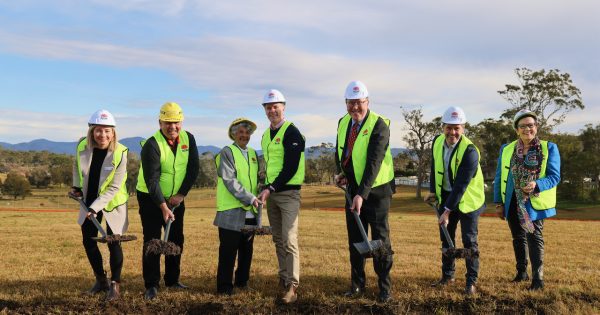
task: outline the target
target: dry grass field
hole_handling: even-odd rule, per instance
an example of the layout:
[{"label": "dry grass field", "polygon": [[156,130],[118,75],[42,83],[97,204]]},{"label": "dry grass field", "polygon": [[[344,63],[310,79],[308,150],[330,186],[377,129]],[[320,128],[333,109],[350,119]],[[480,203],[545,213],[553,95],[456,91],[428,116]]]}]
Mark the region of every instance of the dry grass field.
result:
[{"label": "dry grass field", "polygon": [[[56,211],[42,212],[10,210],[0,203],[0,235],[2,242],[0,260],[0,313],[166,313],[170,314],[193,313],[203,314],[218,313],[269,314],[273,313],[344,314],[398,314],[411,313],[444,314],[455,313],[600,314],[600,221],[547,220],[544,229],[546,245],[545,270],[546,289],[541,292],[528,292],[526,283],[515,285],[509,282],[514,275],[514,260],[509,230],[506,223],[494,217],[482,217],[480,223],[481,269],[477,296],[468,297],[463,296],[465,263],[457,262],[457,283],[445,290],[430,288],[429,284],[440,276],[440,244],[434,216],[424,205],[411,197],[414,193],[404,187],[394,198],[394,205],[389,219],[394,252],[393,283],[393,303],[375,304],[376,279],[371,262],[367,263],[368,280],[366,297],[351,300],[340,295],[349,287],[349,267],[344,215],[339,211],[326,211],[342,205],[343,195],[333,187],[304,187],[300,220],[301,280],[298,302],[292,306],[280,305],[274,297],[278,294],[276,258],[271,239],[265,236],[256,238],[249,290],[227,297],[217,296],[215,280],[218,251],[217,229],[212,224],[214,213],[214,192],[210,190],[195,190],[187,202],[185,234],[186,239],[182,263],[182,282],[192,287],[186,291],[161,290],[157,300],[149,302],[142,299],[144,289],[141,274],[141,240],[124,243],[125,264],[122,277],[122,300],[112,303],[105,303],[102,296],[89,297],[81,293],[93,284],[93,275],[83,249],[75,211]],[[75,205],[49,192],[45,197],[22,207],[32,209],[36,202],[53,209],[76,209]],[[142,238],[140,221],[134,196],[131,201],[129,233]],[[105,245],[101,245],[107,270],[108,251]]]}]

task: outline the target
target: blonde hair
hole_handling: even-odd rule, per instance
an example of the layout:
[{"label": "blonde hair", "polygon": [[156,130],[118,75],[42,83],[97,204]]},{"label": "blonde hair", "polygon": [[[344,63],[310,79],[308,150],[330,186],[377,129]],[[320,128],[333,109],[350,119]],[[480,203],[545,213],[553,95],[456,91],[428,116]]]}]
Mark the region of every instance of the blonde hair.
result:
[{"label": "blonde hair", "polygon": [[[93,133],[95,128],[102,125],[90,125],[87,134],[87,146],[90,150],[98,146],[97,142],[95,141]],[[116,146],[117,140],[117,135],[115,127],[111,126],[101,126],[104,127],[110,127],[112,130],[113,134],[113,138],[108,147],[109,152],[110,151],[114,151]]]}]

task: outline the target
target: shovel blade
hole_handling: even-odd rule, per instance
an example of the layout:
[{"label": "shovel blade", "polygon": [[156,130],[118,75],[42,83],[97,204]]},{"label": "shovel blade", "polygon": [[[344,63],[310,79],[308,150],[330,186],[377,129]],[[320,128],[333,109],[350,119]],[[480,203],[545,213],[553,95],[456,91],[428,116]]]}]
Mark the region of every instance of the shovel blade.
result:
[{"label": "shovel blade", "polygon": [[[365,242],[361,242],[353,243],[353,245],[360,255],[366,257],[371,257],[373,256],[373,252],[378,250],[383,246],[383,242],[380,240],[371,240],[373,241],[369,241],[369,243]],[[370,248],[369,246],[370,243]]]}]

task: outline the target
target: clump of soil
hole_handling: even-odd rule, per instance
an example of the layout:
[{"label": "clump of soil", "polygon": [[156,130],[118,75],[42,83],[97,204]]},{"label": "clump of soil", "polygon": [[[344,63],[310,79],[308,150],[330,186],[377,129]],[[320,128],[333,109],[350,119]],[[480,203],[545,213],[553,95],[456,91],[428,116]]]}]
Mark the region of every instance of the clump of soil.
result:
[{"label": "clump of soil", "polygon": [[117,235],[108,235],[105,237],[95,238],[98,242],[105,243],[125,242],[130,241],[137,240],[137,237],[133,235],[121,235],[115,234]]},{"label": "clump of soil", "polygon": [[172,256],[181,254],[181,248],[172,242],[168,242],[157,239],[154,239],[146,242],[145,246],[146,250],[145,251],[145,255],[152,255],[150,254],[158,255],[162,254],[166,256]]},{"label": "clump of soil", "polygon": [[373,250],[372,255],[373,258],[379,259],[383,259],[394,254],[394,251],[390,248],[385,247],[387,246],[381,246],[378,248]]},{"label": "clump of soil", "polygon": [[479,257],[479,252],[476,250],[464,248],[450,248],[445,250],[442,255],[452,258],[459,258],[470,259]]},{"label": "clump of soil", "polygon": [[272,235],[272,231],[270,226],[263,226],[259,228],[257,227],[245,227],[241,229],[241,233],[248,235],[259,235],[257,236],[266,235]]}]

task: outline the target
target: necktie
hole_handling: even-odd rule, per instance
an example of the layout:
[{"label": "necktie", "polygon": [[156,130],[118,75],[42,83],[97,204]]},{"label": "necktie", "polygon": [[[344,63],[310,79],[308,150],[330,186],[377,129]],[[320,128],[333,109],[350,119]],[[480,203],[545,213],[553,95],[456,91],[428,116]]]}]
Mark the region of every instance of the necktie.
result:
[{"label": "necktie", "polygon": [[358,131],[358,123],[354,123],[351,129],[350,135],[347,142],[346,151],[347,155],[343,163],[345,167],[350,160],[351,159],[353,146],[357,137]]}]

